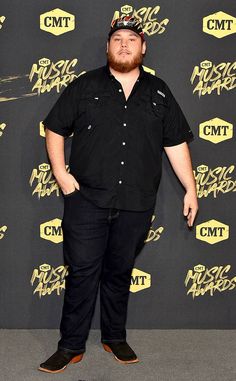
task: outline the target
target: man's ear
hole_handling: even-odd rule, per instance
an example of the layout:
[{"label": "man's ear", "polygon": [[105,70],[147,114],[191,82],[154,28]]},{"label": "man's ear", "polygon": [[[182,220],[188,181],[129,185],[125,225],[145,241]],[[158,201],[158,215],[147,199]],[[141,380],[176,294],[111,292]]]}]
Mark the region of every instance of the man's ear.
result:
[{"label": "man's ear", "polygon": [[106,48],[106,53],[108,53],[109,41],[107,41]]},{"label": "man's ear", "polygon": [[142,54],[145,54],[146,50],[146,41],[143,41],[142,46]]}]

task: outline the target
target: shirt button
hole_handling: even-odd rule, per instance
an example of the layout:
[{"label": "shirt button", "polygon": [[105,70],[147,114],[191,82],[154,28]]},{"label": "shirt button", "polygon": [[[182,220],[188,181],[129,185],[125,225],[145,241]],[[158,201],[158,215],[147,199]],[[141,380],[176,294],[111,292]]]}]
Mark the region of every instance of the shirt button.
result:
[{"label": "shirt button", "polygon": [[124,123],[123,122],[123,126],[126,126],[128,124]]},{"label": "shirt button", "polygon": [[124,161],[121,161],[121,164],[124,165]]},{"label": "shirt button", "polygon": [[121,182],[123,181],[119,180],[119,184],[123,183]]},{"label": "shirt button", "polygon": [[127,109],[127,105],[125,105],[124,108]]},{"label": "shirt button", "polygon": [[122,92],[122,89],[119,89],[119,92]]},{"label": "shirt button", "polygon": [[123,142],[122,141],[122,145],[125,145],[127,143]]},{"label": "shirt button", "polygon": [[86,128],[91,129],[92,126],[90,125]]}]

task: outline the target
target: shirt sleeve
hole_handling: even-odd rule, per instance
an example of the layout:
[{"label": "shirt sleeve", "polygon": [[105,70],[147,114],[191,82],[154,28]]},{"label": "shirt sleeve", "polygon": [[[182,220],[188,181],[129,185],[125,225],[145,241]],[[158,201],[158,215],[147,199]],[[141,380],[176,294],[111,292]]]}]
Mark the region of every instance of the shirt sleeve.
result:
[{"label": "shirt sleeve", "polygon": [[192,131],[186,118],[181,108],[172,93],[169,87],[165,83],[165,95],[166,93],[168,107],[166,113],[163,123],[164,127],[163,132],[163,146],[173,146],[185,142],[189,142],[195,139]]},{"label": "shirt sleeve", "polygon": [[79,92],[77,79],[75,79],[67,85],[67,86],[63,91],[46,117],[43,121],[44,129],[48,129],[56,133],[65,137],[69,136],[73,131],[73,123],[76,118],[78,110],[78,100],[77,102]]}]

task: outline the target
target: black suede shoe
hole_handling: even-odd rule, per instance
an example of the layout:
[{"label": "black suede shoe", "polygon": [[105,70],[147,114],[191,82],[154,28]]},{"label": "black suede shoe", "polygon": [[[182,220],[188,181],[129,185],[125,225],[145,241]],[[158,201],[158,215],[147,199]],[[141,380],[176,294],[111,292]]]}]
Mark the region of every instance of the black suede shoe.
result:
[{"label": "black suede shoe", "polygon": [[102,343],[105,350],[105,351],[113,353],[116,360],[124,364],[136,363],[139,362],[139,361],[135,353],[132,349],[128,344],[127,342],[115,342],[111,343]]},{"label": "black suede shoe", "polygon": [[50,358],[43,363],[39,365],[41,366],[38,369],[38,370],[50,373],[57,373],[61,372],[66,368],[69,363],[76,363],[82,360],[83,354],[83,353],[79,354],[73,353],[59,349],[61,350],[57,350]]}]

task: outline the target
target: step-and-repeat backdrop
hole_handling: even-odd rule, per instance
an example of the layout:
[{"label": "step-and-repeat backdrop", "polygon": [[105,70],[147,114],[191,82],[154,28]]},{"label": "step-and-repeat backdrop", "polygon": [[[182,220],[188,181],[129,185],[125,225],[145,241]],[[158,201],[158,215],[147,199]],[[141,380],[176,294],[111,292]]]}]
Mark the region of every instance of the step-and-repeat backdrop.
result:
[{"label": "step-and-repeat backdrop", "polygon": [[[57,328],[60,320],[67,269],[63,264],[61,219],[63,214],[63,198],[52,174],[45,147],[45,139],[42,121],[66,86],[83,73],[106,64],[106,41],[111,21],[115,16],[135,14],[143,20],[148,48],[144,63],[144,69],[166,81],[184,112],[196,138],[189,145],[191,152],[199,202],[199,212],[193,228],[189,230],[183,215],[183,205],[184,189],[175,175],[165,154],[163,158],[163,174],[156,201],[156,206],[146,243],[135,264],[130,282],[130,295],[127,328],[236,328],[236,260],[235,256],[236,222],[235,195],[236,188],[235,153],[235,134],[234,127],[236,120],[235,74],[236,8],[234,2],[210,1],[156,1],[147,0],[134,2],[77,0],[57,1],[28,1],[24,3],[2,0],[0,11],[1,70],[0,101],[1,209],[0,220],[0,248],[1,252],[0,279],[0,328]],[[99,301],[98,297],[92,328],[99,328]],[[72,137],[66,140],[66,162],[68,162]]]}]

